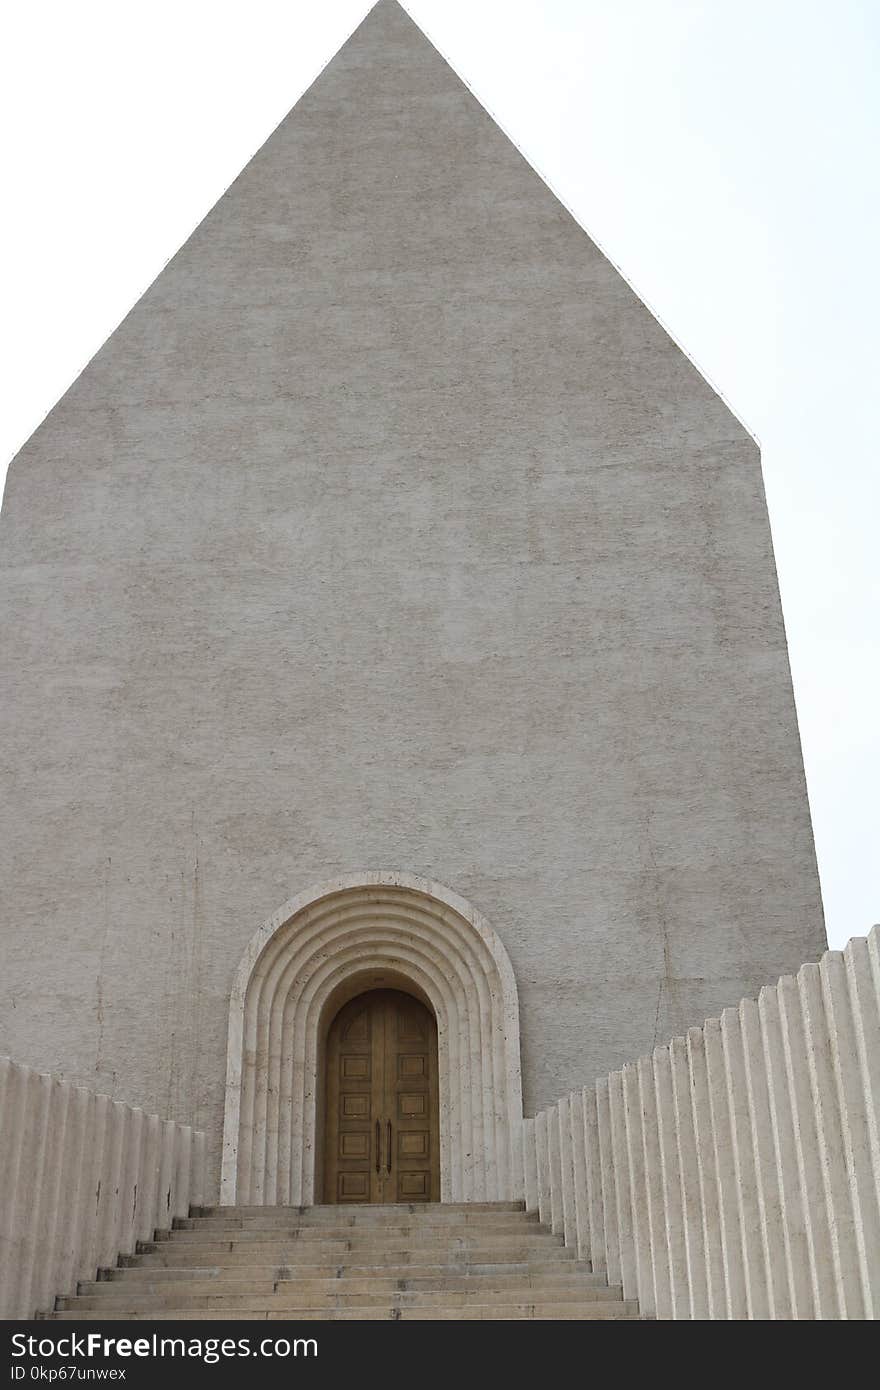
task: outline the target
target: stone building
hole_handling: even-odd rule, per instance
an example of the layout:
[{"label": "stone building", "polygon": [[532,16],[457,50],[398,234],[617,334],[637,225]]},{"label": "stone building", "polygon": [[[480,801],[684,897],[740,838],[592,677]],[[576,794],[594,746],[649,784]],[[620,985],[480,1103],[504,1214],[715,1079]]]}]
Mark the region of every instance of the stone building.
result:
[{"label": "stone building", "polygon": [[823,915],[757,444],[394,0],[380,1],[38,428],[11,466],[2,513],[2,1053],[207,1132],[209,1196],[264,1202],[502,1199],[513,1191],[519,1120],[821,954]]}]

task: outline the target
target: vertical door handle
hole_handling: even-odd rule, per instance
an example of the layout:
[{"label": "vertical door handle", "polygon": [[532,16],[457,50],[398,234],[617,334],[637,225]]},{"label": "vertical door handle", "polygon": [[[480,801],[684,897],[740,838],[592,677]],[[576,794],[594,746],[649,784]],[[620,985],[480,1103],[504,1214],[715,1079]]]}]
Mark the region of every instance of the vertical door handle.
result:
[{"label": "vertical door handle", "polygon": [[390,1118],[387,1123],[387,1173],[390,1174],[392,1166],[392,1123]]},{"label": "vertical door handle", "polygon": [[380,1120],[376,1119],[376,1149],[375,1170],[377,1174],[380,1173],[381,1165],[381,1131]]}]

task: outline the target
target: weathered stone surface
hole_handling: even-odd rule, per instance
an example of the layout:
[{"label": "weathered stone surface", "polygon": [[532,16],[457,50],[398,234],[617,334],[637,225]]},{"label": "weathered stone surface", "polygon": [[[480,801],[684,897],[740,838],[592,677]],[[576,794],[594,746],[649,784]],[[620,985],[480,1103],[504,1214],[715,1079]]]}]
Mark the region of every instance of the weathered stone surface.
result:
[{"label": "weathered stone surface", "polygon": [[[106,1269],[101,1280],[81,1284],[77,1296],[59,1297],[53,1318],[98,1317],[127,1319],[222,1314],[235,1319],[387,1318],[508,1319],[559,1318],[610,1319],[639,1317],[637,1305],[623,1300],[620,1290],[576,1262],[559,1238],[511,1204],[422,1206],[312,1207],[303,1212],[285,1208],[227,1208],[180,1223],[167,1240],[148,1243],[121,1268]],[[263,1244],[271,1230],[273,1245]]]},{"label": "weathered stone surface", "polygon": [[[876,1083],[880,1039],[880,926],[865,939],[854,938],[843,953],[832,951],[761,991],[758,1002],[748,999],[595,1084],[582,1097],[596,1096],[596,1123],[584,1123],[584,1149],[573,1148],[575,1197],[591,1184],[590,1172],[600,1170],[600,1210],[590,1218],[586,1243],[583,1224],[565,1225],[563,1236],[572,1253],[622,1285],[624,1297],[637,1299],[642,1314],[660,1319],[703,1320],[876,1319],[880,1314],[880,1148],[876,1141]],[[539,1115],[540,1127],[550,1132],[572,1114],[572,1097],[564,1097]],[[527,1183],[527,1209],[536,1211],[538,1201]]]},{"label": "weathered stone surface", "polygon": [[400,8],[382,0],[126,318],[12,464],[0,526],[3,792],[0,825],[0,928],[4,933],[0,1049],[208,1131],[217,1187],[230,985],[246,941],[278,904],[315,884],[362,869],[402,870],[448,884],[483,911],[503,940],[519,985],[526,1113],[695,1024],[822,951],[822,915],[758,451],[752,439]]},{"label": "weathered stone surface", "polygon": [[188,1215],[190,1205],[204,1200],[206,1136],[126,1105],[0,1057],[0,1319],[24,1319],[50,1306],[56,1296],[74,1294],[79,1280],[95,1278],[96,1269],[134,1251],[135,1244]]}]

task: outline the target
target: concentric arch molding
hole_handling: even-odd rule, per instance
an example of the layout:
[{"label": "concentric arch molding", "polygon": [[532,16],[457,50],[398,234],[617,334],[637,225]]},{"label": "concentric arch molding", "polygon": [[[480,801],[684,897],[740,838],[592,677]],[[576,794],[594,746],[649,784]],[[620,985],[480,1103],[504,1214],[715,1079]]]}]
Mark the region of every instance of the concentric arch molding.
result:
[{"label": "concentric arch molding", "polygon": [[316,1200],[316,1169],[320,1159],[320,1086],[324,1037],[334,1014],[348,998],[377,984],[405,989],[426,1001],[437,1015],[439,1059],[441,1199],[445,1201],[511,1200],[520,1197],[522,1105],[518,999],[514,974],[505,949],[487,920],[464,899],[439,883],[404,873],[371,871],[352,874],[321,885],[290,900],[253,934],[239,966],[230,999],[221,1197],[225,1203],[309,1205]]}]

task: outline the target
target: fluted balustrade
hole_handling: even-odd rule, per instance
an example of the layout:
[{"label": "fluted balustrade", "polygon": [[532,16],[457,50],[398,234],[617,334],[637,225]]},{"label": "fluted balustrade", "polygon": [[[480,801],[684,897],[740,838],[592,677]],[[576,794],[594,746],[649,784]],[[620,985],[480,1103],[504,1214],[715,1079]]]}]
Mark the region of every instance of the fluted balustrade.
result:
[{"label": "fluted balustrade", "polygon": [[204,1201],[205,1135],[189,1126],[175,1123],[0,1057],[0,1319],[28,1318],[52,1305],[57,1294],[75,1294],[80,1280],[93,1280],[99,1266],[115,1264],[119,1254],[133,1253],[137,1241],[151,1239],[156,1229],[170,1228],[174,1218],[187,1216],[191,1205]]},{"label": "fluted balustrade", "polygon": [[523,1184],[526,1204],[612,1283],[622,1283],[625,1299],[637,1299],[643,1313],[664,1319],[874,1319],[880,1310],[880,931],[876,926],[866,939],[853,938],[843,952],[833,951],[715,1018],[568,1096],[524,1123]]}]

